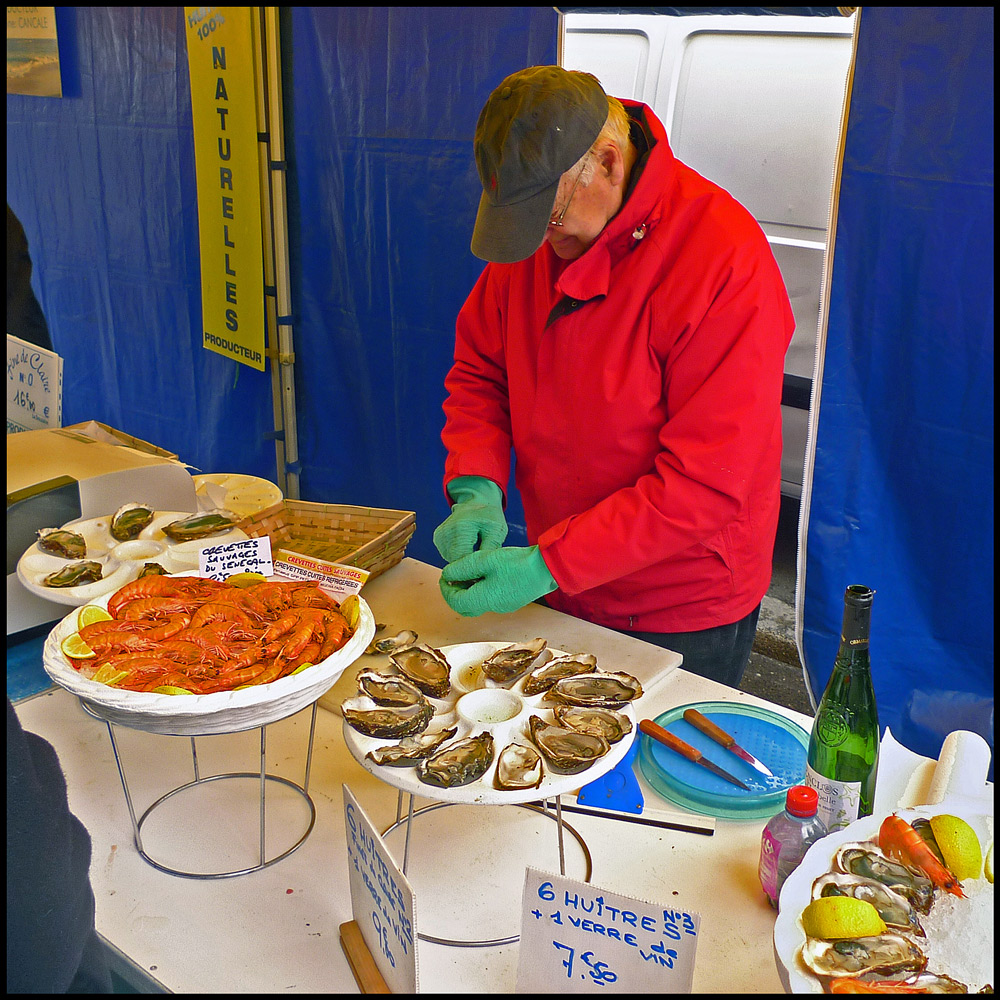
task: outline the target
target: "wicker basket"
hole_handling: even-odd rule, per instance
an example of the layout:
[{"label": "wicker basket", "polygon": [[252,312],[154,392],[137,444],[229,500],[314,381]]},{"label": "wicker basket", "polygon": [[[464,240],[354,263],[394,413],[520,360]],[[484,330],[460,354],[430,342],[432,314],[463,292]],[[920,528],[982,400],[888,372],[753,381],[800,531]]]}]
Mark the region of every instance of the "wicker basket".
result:
[{"label": "wicker basket", "polygon": [[286,499],[242,520],[238,526],[252,537],[270,536],[272,550],[285,549],[307,556],[366,569],[373,578],[402,560],[407,543],[415,530],[416,512],[318,503]]}]

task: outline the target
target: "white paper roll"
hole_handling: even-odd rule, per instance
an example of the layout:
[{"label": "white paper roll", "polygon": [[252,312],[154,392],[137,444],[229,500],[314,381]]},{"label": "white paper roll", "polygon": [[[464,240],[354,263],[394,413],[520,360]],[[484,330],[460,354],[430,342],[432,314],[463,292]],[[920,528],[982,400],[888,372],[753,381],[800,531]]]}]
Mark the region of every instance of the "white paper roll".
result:
[{"label": "white paper roll", "polygon": [[936,804],[955,796],[974,798],[985,795],[985,788],[991,756],[989,745],[979,734],[967,731],[954,731],[945,738],[927,797],[927,804]]}]

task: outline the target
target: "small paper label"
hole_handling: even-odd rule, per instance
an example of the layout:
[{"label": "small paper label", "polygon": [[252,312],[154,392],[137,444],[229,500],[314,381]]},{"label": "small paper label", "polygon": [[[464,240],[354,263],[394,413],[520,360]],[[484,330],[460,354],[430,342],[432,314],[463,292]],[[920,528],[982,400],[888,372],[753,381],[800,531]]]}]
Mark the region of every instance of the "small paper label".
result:
[{"label": "small paper label", "polygon": [[275,572],[271,556],[270,538],[266,536],[239,541],[207,546],[199,552],[199,572],[204,577],[222,581],[235,574],[247,572],[259,573],[267,577]]},{"label": "small paper label", "polygon": [[60,427],[62,422],[63,360],[59,355],[7,334],[7,433]]},{"label": "small paper label", "polygon": [[274,567],[275,574],[291,580],[315,580],[320,582],[322,589],[341,602],[348,596],[357,595],[371,574],[367,570],[303,555],[284,549],[279,549],[276,554]]},{"label": "small paper label", "polygon": [[691,990],[700,920],[699,914],[609,892],[589,884],[527,868],[524,887],[516,992],[539,994],[586,993],[597,995],[604,993],[685,993]]},{"label": "small paper label", "polygon": [[836,781],[820,774],[807,764],[805,784],[817,790],[818,799],[817,814],[831,833],[846,827],[859,818],[861,802],[861,781]]}]

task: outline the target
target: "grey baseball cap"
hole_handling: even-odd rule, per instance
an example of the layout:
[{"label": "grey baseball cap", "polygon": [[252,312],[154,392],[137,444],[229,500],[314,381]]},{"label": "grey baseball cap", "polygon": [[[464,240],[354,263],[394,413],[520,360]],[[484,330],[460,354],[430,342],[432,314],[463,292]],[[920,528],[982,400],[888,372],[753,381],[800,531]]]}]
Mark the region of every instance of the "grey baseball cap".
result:
[{"label": "grey baseball cap", "polygon": [[516,262],[531,256],[543,242],[561,176],[589,150],[608,117],[608,99],[598,80],[589,73],[568,71],[558,66],[535,66],[509,75],[493,92],[480,113],[475,136],[475,157],[483,190],[471,243],[472,252],[481,259],[497,262]]}]

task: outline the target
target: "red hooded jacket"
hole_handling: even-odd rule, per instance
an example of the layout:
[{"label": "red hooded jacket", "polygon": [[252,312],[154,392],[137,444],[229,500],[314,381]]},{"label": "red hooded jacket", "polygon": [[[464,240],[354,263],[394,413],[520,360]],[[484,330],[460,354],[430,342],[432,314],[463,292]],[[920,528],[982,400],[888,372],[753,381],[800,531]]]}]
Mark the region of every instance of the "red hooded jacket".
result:
[{"label": "red hooded jacket", "polygon": [[454,365],[446,379],[445,482],[462,475],[484,476],[506,488],[513,446],[529,541],[537,544],[559,588],[545,599],[550,606],[595,623],[620,629],[657,632],[693,631],[733,623],[755,609],[769,585],[779,505],[783,362],[795,323],[779,270],[759,224],[731,195],[673,157],[662,125],[647,106],[625,101],[650,147],[621,209],[582,256],[572,262],[559,259],[547,243],[521,263],[487,265],[458,316]]}]

